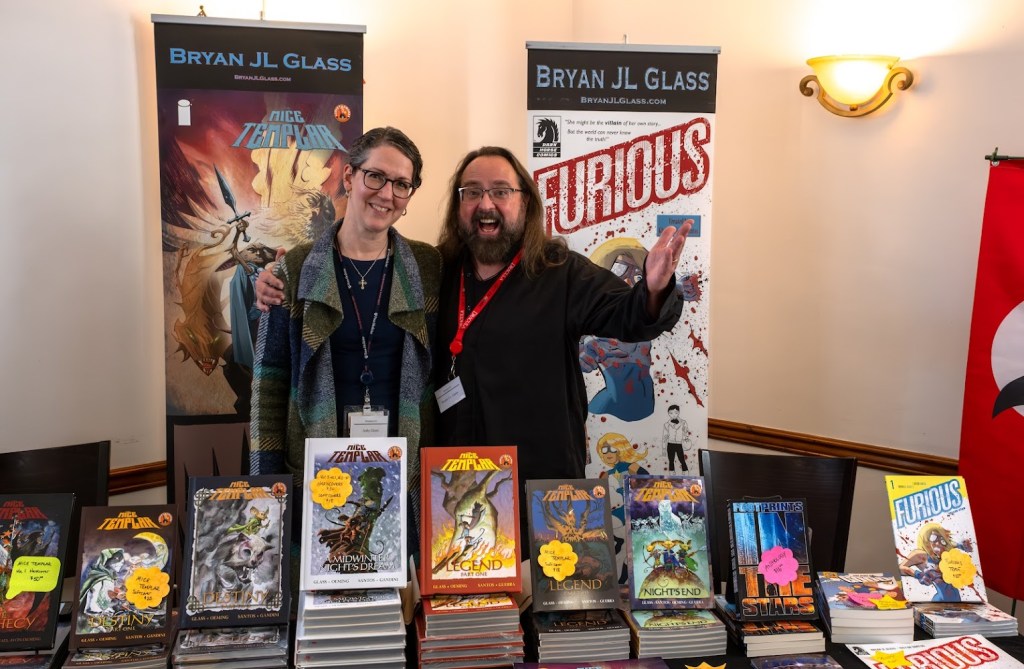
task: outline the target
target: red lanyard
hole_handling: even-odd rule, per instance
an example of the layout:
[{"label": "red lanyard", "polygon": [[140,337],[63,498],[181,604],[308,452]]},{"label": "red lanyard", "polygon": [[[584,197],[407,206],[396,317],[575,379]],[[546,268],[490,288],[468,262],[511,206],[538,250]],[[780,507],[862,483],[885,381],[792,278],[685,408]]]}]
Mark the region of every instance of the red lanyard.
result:
[{"label": "red lanyard", "polygon": [[458,321],[458,329],[449,346],[452,357],[452,369],[454,374],[454,366],[455,358],[463,351],[463,336],[470,325],[483,310],[504,282],[519,263],[522,253],[521,248],[509,264],[479,302],[475,306],[468,315],[465,314],[466,306],[465,273],[460,273],[460,283]]}]

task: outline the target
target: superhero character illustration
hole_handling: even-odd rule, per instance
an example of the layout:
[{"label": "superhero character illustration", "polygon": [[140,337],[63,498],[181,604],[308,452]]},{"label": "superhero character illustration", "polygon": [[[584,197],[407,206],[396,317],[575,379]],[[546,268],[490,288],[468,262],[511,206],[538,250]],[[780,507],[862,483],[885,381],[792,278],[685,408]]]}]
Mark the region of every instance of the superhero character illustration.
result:
[{"label": "superhero character illustration", "polygon": [[945,581],[939,567],[943,554],[951,549],[956,548],[968,553],[973,552],[973,543],[970,538],[959,543],[955,543],[950,533],[940,523],[931,522],[923,525],[918,532],[917,549],[913,551],[901,562],[899,567],[901,574],[914,577],[923,585],[934,587],[936,591],[932,601],[961,601],[959,590]]},{"label": "superhero character illustration", "polygon": [[[651,341],[625,342],[618,339],[587,336],[581,340],[579,362],[581,370],[585,373],[600,371],[604,385],[591,399],[587,410],[594,415],[610,415],[628,422],[640,421],[654,414],[655,402],[654,381],[651,375]],[[613,253],[604,245],[590,256],[594,262],[607,268],[632,287],[643,280],[643,266],[648,252],[636,239],[615,239]],[[699,291],[695,277],[687,276],[678,280],[676,288],[687,302],[699,299]]]}]

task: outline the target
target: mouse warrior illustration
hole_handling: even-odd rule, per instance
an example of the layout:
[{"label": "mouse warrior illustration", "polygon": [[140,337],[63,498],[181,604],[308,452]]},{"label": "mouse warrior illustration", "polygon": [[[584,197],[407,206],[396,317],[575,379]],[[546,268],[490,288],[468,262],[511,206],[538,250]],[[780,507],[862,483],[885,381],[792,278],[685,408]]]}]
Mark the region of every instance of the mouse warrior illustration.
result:
[{"label": "mouse warrior illustration", "polygon": [[327,546],[330,552],[327,564],[346,555],[379,555],[383,550],[383,542],[379,541],[376,547],[371,546],[370,540],[378,518],[391,503],[394,498],[390,497],[383,502],[383,486],[382,481],[386,473],[381,467],[370,467],[361,472],[358,477],[361,493],[358,499],[348,501],[341,509],[349,511],[347,513],[339,512],[337,518],[332,520],[338,529],[320,529],[319,534],[319,542]]},{"label": "mouse warrior illustration", "polygon": [[452,471],[448,479],[439,471],[431,471],[432,475],[440,479],[445,493],[443,507],[455,521],[454,531],[448,544],[436,558],[431,569],[434,574],[439,573],[450,563],[457,563],[469,559],[480,559],[498,546],[499,513],[492,500],[503,485],[511,480],[511,474],[494,482],[494,487],[489,490],[492,481],[500,471],[490,470],[478,482],[474,471]]}]

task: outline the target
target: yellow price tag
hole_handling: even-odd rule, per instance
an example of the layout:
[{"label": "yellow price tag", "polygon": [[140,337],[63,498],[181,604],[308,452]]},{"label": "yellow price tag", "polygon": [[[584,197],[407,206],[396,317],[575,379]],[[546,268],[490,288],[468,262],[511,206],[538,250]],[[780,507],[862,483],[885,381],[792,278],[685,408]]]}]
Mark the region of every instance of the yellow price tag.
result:
[{"label": "yellow price tag", "polygon": [[696,666],[685,665],[687,669],[725,669],[726,664],[716,666],[708,664],[706,661]]},{"label": "yellow price tag", "polygon": [[956,588],[963,588],[973,583],[977,570],[969,555],[960,549],[952,548],[942,554],[939,566],[943,579],[946,583]]},{"label": "yellow price tag", "polygon": [[24,592],[50,592],[57,586],[60,567],[60,561],[57,557],[34,556],[21,556],[14,561],[5,598],[9,600]]},{"label": "yellow price tag", "polygon": [[170,592],[169,579],[169,574],[165,573],[156,567],[144,567],[135,570],[125,581],[126,593],[126,600],[140,609],[153,608],[159,605]]},{"label": "yellow price tag", "polygon": [[907,600],[898,600],[889,594],[883,595],[883,597],[873,600],[874,603],[879,610],[895,610],[907,608],[908,604]]},{"label": "yellow price tag", "polygon": [[350,474],[337,468],[319,470],[310,484],[311,498],[316,503],[326,510],[344,506],[353,491]]},{"label": "yellow price tag", "polygon": [[537,561],[546,576],[560,582],[575,573],[575,568],[578,558],[571,545],[555,539],[545,544],[540,547],[540,554]]},{"label": "yellow price tag", "polygon": [[883,664],[890,669],[897,669],[900,667],[913,667],[906,657],[904,651],[900,650],[892,653],[888,653],[881,651],[876,651],[871,655],[871,659]]}]

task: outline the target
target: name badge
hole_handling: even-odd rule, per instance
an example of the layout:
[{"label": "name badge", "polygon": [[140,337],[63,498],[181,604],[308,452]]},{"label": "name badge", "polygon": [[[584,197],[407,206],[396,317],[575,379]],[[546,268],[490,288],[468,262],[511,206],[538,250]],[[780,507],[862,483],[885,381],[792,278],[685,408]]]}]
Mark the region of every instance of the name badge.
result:
[{"label": "name badge", "polygon": [[347,420],[347,437],[354,438],[387,437],[388,425],[388,411],[381,408],[367,409],[361,406],[345,406],[345,413]]},{"label": "name badge", "polygon": [[467,397],[459,377],[455,377],[435,392],[439,408],[442,413],[461,401]]}]

